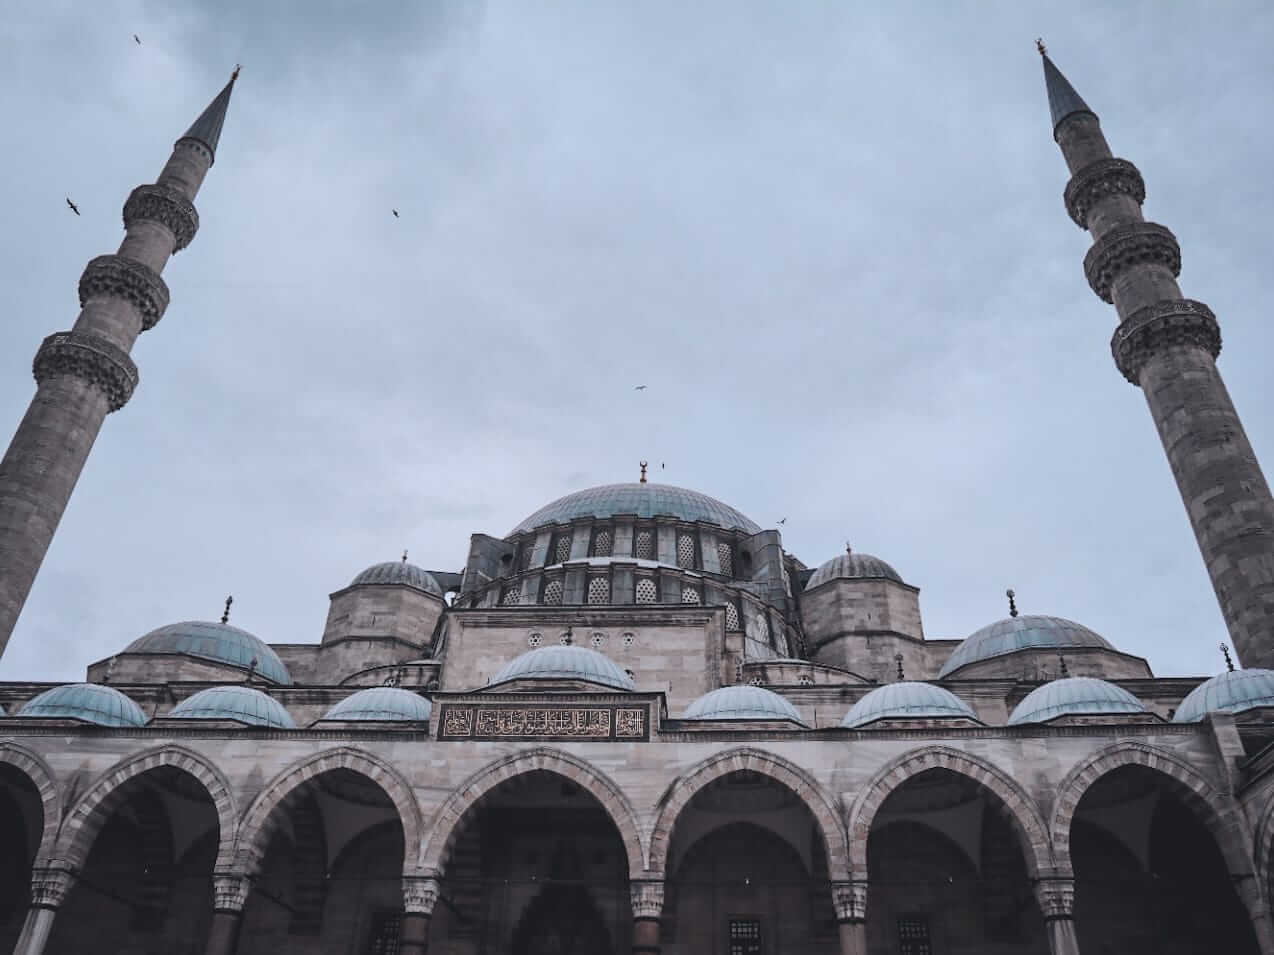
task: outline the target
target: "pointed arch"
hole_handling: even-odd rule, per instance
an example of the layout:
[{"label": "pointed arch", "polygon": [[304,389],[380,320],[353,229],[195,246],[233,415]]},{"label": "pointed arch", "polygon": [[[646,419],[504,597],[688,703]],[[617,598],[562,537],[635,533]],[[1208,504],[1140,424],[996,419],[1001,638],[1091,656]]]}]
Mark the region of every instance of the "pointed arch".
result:
[{"label": "pointed arch", "polygon": [[876,814],[888,796],[914,776],[933,769],[945,769],[976,782],[996,797],[1018,836],[1029,873],[1034,878],[1055,870],[1045,819],[1036,803],[1012,777],[986,760],[947,746],[932,745],[905,753],[879,770],[857,797],[850,815],[849,838],[853,878],[867,880],[867,843]]},{"label": "pointed arch", "polygon": [[204,788],[213,804],[218,820],[218,853],[216,865],[219,869],[231,862],[237,831],[237,811],[232,789],[223,774],[207,759],[194,751],[174,744],[167,744],[128,757],[100,776],[69,811],[58,842],[59,856],[77,868],[83,866],[98,832],[114,810],[127,798],[126,783],[135,778],[160,767],[170,767],[180,770],[197,780]]},{"label": "pointed arch", "polygon": [[0,741],[0,762],[15,767],[31,781],[40,798],[42,810],[42,830],[39,847],[35,859],[35,865],[41,865],[53,857],[63,813],[61,797],[53,772],[46,762],[35,752],[13,741]]},{"label": "pointed arch", "polygon": [[650,842],[648,870],[662,878],[666,873],[667,858],[673,830],[683,809],[696,794],[710,783],[736,772],[746,771],[767,777],[795,793],[814,817],[823,837],[829,871],[834,881],[846,878],[848,859],[845,832],[835,799],[806,771],[776,754],[749,747],[740,747],[720,753],[702,761],[671,783],[660,800]]},{"label": "pointed arch", "polygon": [[372,754],[349,747],[339,747],[310,756],[282,771],[261,791],[246,811],[240,824],[235,864],[236,871],[251,875],[257,872],[264,857],[269,836],[277,822],[276,810],[299,795],[301,785],[326,772],[345,769],[363,776],[381,788],[395,806],[404,834],[404,871],[410,872],[414,846],[419,845],[422,830],[420,812],[413,790],[404,777],[389,763]]},{"label": "pointed arch", "polygon": [[627,855],[630,877],[639,876],[645,865],[645,845],[633,806],[623,792],[605,773],[582,759],[562,751],[541,747],[510,755],[481,769],[456,788],[433,816],[426,843],[421,848],[420,867],[424,872],[441,873],[447,863],[452,847],[462,831],[464,817],[501,784],[515,777],[537,771],[549,772],[568,779],[587,791],[600,802],[619,832]]}]

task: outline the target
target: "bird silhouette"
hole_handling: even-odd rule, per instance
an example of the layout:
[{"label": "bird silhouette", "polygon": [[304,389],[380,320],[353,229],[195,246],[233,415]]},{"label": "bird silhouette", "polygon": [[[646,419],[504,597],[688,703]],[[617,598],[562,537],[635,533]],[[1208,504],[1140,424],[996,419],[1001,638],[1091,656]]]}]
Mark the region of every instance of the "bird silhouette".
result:
[{"label": "bird silhouette", "polygon": [[400,218],[399,212],[395,209],[391,209],[392,213],[395,218]]},{"label": "bird silhouette", "polygon": [[68,198],[66,198],[66,202],[71,211],[72,211],[78,216],[81,214],[76,204],[71,201],[68,196]]},{"label": "bird silhouette", "polygon": [[141,41],[138,35],[134,33],[133,38],[135,40],[136,44],[140,45]]},{"label": "bird silhouette", "polygon": [[661,470],[666,468],[666,464],[663,462],[661,462]]},{"label": "bird silhouette", "polygon": [[646,390],[648,386],[644,384],[635,386],[634,390],[641,391]]},{"label": "bird silhouette", "polygon": [[783,525],[786,523],[787,519],[788,518],[784,517],[777,522],[779,525]]}]

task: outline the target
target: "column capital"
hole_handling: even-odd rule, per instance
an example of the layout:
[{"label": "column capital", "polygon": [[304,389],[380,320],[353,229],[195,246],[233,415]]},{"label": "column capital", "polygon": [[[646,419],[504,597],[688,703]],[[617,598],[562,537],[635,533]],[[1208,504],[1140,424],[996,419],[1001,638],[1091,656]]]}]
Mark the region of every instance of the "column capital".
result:
[{"label": "column capital", "polygon": [[199,225],[199,218],[193,203],[177,190],[169,186],[156,184],[147,184],[136,187],[130,195],[123,208],[123,219],[126,230],[134,221],[149,220],[157,222],[165,227],[174,235],[173,253],[177,252],[188,246],[195,235]]},{"label": "column capital", "polygon": [[1144,182],[1139,171],[1131,162],[1116,158],[1105,158],[1095,160],[1074,174],[1065,189],[1064,200],[1068,213],[1079,227],[1087,230],[1087,214],[1098,202],[1112,195],[1127,195],[1139,204],[1144,202],[1145,194]]},{"label": "column capital", "polygon": [[137,368],[127,353],[103,337],[89,333],[68,331],[56,333],[45,338],[35,356],[32,368],[37,383],[53,377],[73,376],[97,387],[106,395],[110,412],[118,410],[130,399],[139,379]]},{"label": "column capital", "polygon": [[37,866],[32,869],[31,882],[31,908],[57,909],[64,902],[77,877],[77,872],[65,866]]},{"label": "column capital", "polygon": [[213,873],[214,912],[241,913],[245,907],[252,883],[251,877],[244,873]]},{"label": "column capital", "polygon": [[1119,370],[1130,383],[1140,386],[1140,372],[1148,359],[1169,347],[1194,345],[1210,353],[1215,360],[1221,349],[1221,333],[1215,315],[1205,304],[1190,299],[1162,300],[1137,310],[1116,328],[1111,341],[1112,355]]},{"label": "column capital", "polygon": [[430,876],[402,876],[402,883],[404,910],[407,915],[418,915],[431,916],[440,892],[440,883],[437,878]]},{"label": "column capital", "polygon": [[1070,877],[1043,877],[1035,882],[1034,889],[1038,903],[1045,920],[1072,919],[1075,893],[1074,879]]},{"label": "column capital", "polygon": [[862,880],[855,882],[835,882],[831,884],[833,904],[838,922],[843,923],[865,922],[868,891],[868,884]]},{"label": "column capital", "polygon": [[1094,293],[1108,304],[1113,302],[1112,287],[1116,278],[1129,268],[1139,265],[1160,265],[1170,270],[1175,278],[1181,272],[1181,252],[1175,236],[1167,227],[1151,222],[1134,222],[1111,229],[1096,240],[1085,257],[1084,264],[1085,274]]},{"label": "column capital", "polygon": [[632,912],[634,919],[660,919],[664,902],[665,884],[663,880],[635,880],[630,882],[630,895]]}]

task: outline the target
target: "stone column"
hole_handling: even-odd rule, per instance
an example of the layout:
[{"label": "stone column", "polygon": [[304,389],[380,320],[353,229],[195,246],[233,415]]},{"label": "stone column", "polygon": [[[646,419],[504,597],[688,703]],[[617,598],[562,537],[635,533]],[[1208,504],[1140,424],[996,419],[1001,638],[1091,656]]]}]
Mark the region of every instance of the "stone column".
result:
[{"label": "stone column", "polygon": [[634,922],[631,952],[635,955],[660,955],[660,921],[664,898],[665,883],[661,880],[643,880],[630,882],[631,905]]},{"label": "stone column", "polygon": [[1259,951],[1263,955],[1274,955],[1274,922],[1265,889],[1261,880],[1253,872],[1242,875],[1232,876],[1235,889],[1247,909],[1251,920]]},{"label": "stone column", "polygon": [[403,955],[425,955],[428,949],[428,938],[432,912],[440,892],[440,884],[437,878],[429,876],[404,876],[402,882],[404,901],[404,915],[400,936],[399,952]]},{"label": "stone column", "polygon": [[235,955],[243,912],[251,887],[251,878],[241,873],[214,873],[214,913],[208,936],[206,955]]},{"label": "stone column", "polygon": [[1074,878],[1050,878],[1039,879],[1035,885],[1035,893],[1044,918],[1051,955],[1080,955],[1073,917],[1074,897]]},{"label": "stone column", "polygon": [[838,882],[832,884],[832,897],[838,924],[841,951],[841,955],[867,955],[866,926],[865,927],[868,885],[864,880],[855,882]]},{"label": "stone column", "polygon": [[48,940],[57,909],[62,905],[75,881],[75,875],[68,867],[40,866],[33,869],[31,883],[31,904],[19,938],[14,949],[14,955],[41,955]]}]

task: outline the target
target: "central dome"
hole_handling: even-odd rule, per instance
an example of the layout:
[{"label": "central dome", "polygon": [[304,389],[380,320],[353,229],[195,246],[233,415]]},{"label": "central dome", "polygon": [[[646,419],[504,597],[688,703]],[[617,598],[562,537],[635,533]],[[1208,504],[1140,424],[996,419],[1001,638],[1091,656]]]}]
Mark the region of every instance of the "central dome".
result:
[{"label": "central dome", "polygon": [[511,536],[548,524],[569,522],[579,518],[607,518],[619,515],[635,515],[640,518],[668,516],[687,521],[705,521],[730,529],[738,529],[754,535],[762,529],[737,510],[711,497],[695,491],[668,485],[649,483],[625,483],[599,486],[578,491],[560,498],[534,512],[510,532]]}]

